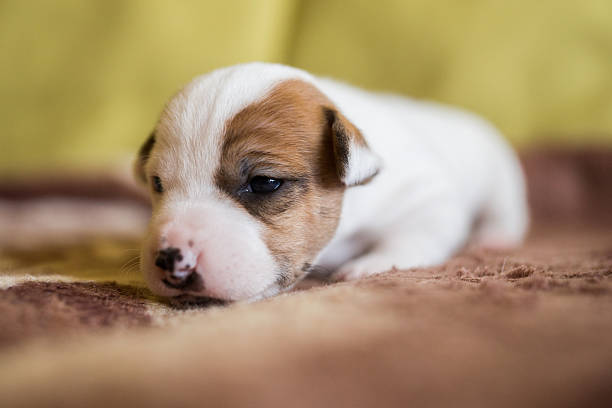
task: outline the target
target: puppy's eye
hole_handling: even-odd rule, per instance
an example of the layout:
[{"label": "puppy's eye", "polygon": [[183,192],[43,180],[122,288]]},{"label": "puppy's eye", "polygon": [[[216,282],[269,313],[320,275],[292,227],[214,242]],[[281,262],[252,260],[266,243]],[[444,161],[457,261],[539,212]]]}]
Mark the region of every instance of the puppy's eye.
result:
[{"label": "puppy's eye", "polygon": [[153,176],[152,179],[152,184],[154,191],[158,193],[162,193],[164,190],[162,182],[159,176]]},{"label": "puppy's eye", "polygon": [[269,193],[273,192],[279,188],[282,184],[282,180],[268,177],[264,176],[254,176],[249,182],[249,188],[251,192],[259,194],[264,193]]}]

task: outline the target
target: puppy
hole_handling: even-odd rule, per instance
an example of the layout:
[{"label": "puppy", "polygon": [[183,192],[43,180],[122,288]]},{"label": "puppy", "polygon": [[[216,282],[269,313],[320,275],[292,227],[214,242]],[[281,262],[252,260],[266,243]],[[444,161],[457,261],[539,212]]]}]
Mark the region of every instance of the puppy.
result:
[{"label": "puppy", "polygon": [[187,295],[228,300],[257,300],[290,288],[314,268],[321,267],[334,271],[336,279],[356,279],[392,269],[427,266],[441,263],[464,245],[472,233],[476,243],[504,247],[518,244],[526,232],[528,217],[523,176],[516,156],[493,127],[474,115],[442,106],[391,95],[371,93],[280,64],[251,63],[220,69],[195,79],[169,101],[151,135],[141,148],[135,167],[136,177],[150,189],[153,213],[141,256],[142,271],[152,291],[163,296]]}]

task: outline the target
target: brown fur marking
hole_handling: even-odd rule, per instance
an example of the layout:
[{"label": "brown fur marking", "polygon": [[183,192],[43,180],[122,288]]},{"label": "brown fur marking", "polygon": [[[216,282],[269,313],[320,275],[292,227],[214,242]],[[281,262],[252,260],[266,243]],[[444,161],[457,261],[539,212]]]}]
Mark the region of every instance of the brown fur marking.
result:
[{"label": "brown fur marking", "polygon": [[349,163],[350,144],[357,144],[367,147],[367,143],[361,132],[339,112],[334,109],[326,109],[325,114],[333,136],[333,149],[336,161],[337,172],[341,180],[345,179]]},{"label": "brown fur marking", "polygon": [[[344,188],[338,176],[332,133],[327,112],[334,111],[331,102],[313,86],[298,80],[289,80],[279,84],[262,100],[247,106],[227,123],[221,161],[216,180],[221,189],[265,225],[264,240],[280,267],[279,283],[286,286],[305,273],[300,266],[311,261],[333,235],[339,219]],[[276,191],[265,195],[249,193],[243,190],[251,178],[258,175],[284,179],[283,185]]]}]

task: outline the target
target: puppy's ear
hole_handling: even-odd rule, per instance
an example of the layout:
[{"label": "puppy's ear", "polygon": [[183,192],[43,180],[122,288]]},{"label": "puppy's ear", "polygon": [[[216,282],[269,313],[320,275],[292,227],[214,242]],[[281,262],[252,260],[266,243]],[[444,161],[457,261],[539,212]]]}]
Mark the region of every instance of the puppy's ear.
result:
[{"label": "puppy's ear", "polygon": [[379,156],[371,150],[360,131],[346,118],[340,113],[334,109],[326,108],[325,111],[326,117],[331,130],[336,167],[338,175],[342,183],[348,187],[356,185],[365,184],[378,174],[381,168],[381,160]]},{"label": "puppy's ear", "polygon": [[144,167],[149,157],[151,151],[155,143],[156,138],[153,131],[140,148],[138,152],[138,155],[134,163],[134,175],[137,181],[147,184],[147,180],[145,172]]}]

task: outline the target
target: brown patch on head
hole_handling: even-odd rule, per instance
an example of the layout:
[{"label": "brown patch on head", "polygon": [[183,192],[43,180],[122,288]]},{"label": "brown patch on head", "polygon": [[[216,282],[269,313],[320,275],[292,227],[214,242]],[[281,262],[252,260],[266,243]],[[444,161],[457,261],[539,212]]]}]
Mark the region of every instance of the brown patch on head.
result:
[{"label": "brown patch on head", "polygon": [[[330,101],[312,85],[298,80],[280,82],[265,98],[246,107],[227,123],[220,165],[216,178],[219,187],[265,225],[264,240],[280,267],[278,284],[286,287],[305,273],[300,266],[311,261],[332,237],[339,219],[344,188],[337,170],[330,113],[335,111]],[[282,184],[274,193],[258,194],[245,191],[250,179],[256,176],[265,176],[283,180]]]}]

